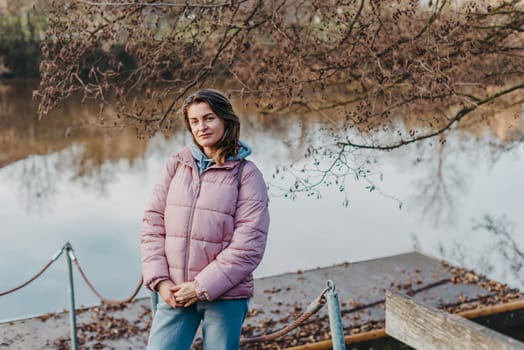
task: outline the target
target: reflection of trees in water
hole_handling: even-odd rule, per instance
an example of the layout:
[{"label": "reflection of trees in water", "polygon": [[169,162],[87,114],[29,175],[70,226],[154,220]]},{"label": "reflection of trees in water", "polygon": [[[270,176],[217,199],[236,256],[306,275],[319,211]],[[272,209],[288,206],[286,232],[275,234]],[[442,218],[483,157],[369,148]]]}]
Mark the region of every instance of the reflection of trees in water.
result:
[{"label": "reflection of trees in water", "polygon": [[20,160],[5,170],[5,182],[16,182],[18,197],[27,212],[38,212],[43,213],[52,211],[55,197],[59,192],[62,184],[72,180],[80,183],[83,187],[88,188],[97,193],[104,194],[109,183],[113,180],[114,174],[113,166],[109,164],[99,165],[89,161],[82,167],[86,172],[82,175],[73,173],[77,162],[83,162],[84,149],[80,146],[75,146],[59,152],[42,156],[38,155],[30,156]]},{"label": "reflection of trees in water", "polygon": [[[0,110],[2,114],[12,114],[13,110],[13,104],[11,104],[8,97],[10,93],[11,87],[7,85],[5,85],[0,82]],[[1,68],[1,63],[0,66]]]},{"label": "reflection of trees in water", "polygon": [[[5,102],[7,108],[0,110],[0,141],[2,148],[0,165],[5,166],[36,154],[48,154],[59,152],[59,159],[55,165],[60,172],[70,172],[74,180],[102,194],[114,178],[116,164],[123,161],[131,165],[136,161],[143,158],[149,146],[150,138],[138,138],[135,130],[113,127],[114,112],[110,107],[106,107],[104,116],[100,119],[98,107],[88,104],[81,104],[79,100],[69,100],[60,109],[55,111],[44,121],[38,121],[35,106],[28,102],[36,82],[24,81],[11,84],[1,101]],[[301,153],[314,122],[301,122],[299,117],[285,117],[274,115],[258,115],[247,109],[236,106],[242,121],[242,137],[253,140],[263,135],[286,145],[287,157],[291,159],[298,158]],[[174,128],[165,132],[166,139],[170,139],[187,132],[183,123],[179,119]],[[166,155],[174,150],[164,149],[159,151],[165,151]],[[311,116],[308,120],[314,120]]]},{"label": "reflection of trees in water", "polygon": [[20,161],[14,166],[8,168],[4,175],[4,182],[10,182],[14,180],[17,185],[20,200],[28,213],[34,211],[42,213],[49,211],[52,207],[54,199],[58,191],[58,183],[62,181],[57,167],[57,158],[52,156],[30,156]]},{"label": "reflection of trees in water", "polygon": [[[356,180],[371,192],[381,192],[380,159],[387,157],[388,152],[378,152],[372,147],[383,145],[427,124],[427,118],[422,115],[399,115],[398,125],[378,131],[376,123],[367,127],[365,122],[356,123],[350,109],[326,106],[325,110],[297,110],[272,114],[255,112],[236,99],[236,109],[242,117],[242,134],[249,139],[265,137],[282,145],[263,152],[286,152],[278,155],[283,164],[277,166],[271,180],[274,194],[295,198],[301,193],[320,198],[323,186],[336,186],[342,193],[342,204],[348,205],[351,197],[347,190],[348,182]],[[34,154],[47,154],[60,151],[61,161],[56,166],[63,170],[70,170],[74,179],[102,194],[115,176],[115,164],[123,160],[130,162],[143,158],[149,143],[148,139],[138,139],[134,130],[113,127],[114,110],[107,106],[101,119],[98,106],[80,104],[77,100],[70,100],[43,122],[37,120],[34,106],[28,100],[34,84],[29,81],[10,85],[0,100],[7,108],[0,110],[0,142],[2,149],[0,164],[6,165]],[[413,184],[416,191],[414,198],[422,214],[433,217],[439,222],[452,219],[456,198],[467,190],[468,164],[473,164],[479,153],[489,156],[493,163],[503,154],[524,141],[522,106],[509,99],[501,99],[498,103],[479,109],[452,131],[441,135],[438,141],[430,140],[422,141],[404,149],[416,153],[416,158],[405,170],[424,174]],[[179,119],[174,128],[166,132],[168,138],[187,132]],[[349,146],[348,141],[366,143],[370,148]],[[342,100],[348,96],[332,93],[331,98]],[[62,150],[69,150],[74,143],[75,148],[67,158]],[[439,109],[439,113],[445,116],[447,112]],[[432,114],[431,110],[425,110],[426,116]],[[391,131],[406,129],[398,134]],[[464,156],[457,161],[457,154]],[[369,127],[373,132],[366,132]]]},{"label": "reflection of trees in water", "polygon": [[[496,273],[497,275],[502,276],[501,280],[508,280],[510,275],[521,287],[524,287],[524,278],[522,273],[524,265],[524,249],[522,242],[518,242],[515,237],[517,229],[516,225],[508,218],[504,216],[498,218],[491,215],[486,215],[480,220],[474,224],[473,231],[479,235],[483,234],[488,236],[488,242],[476,252],[465,242],[454,241],[449,246],[439,242],[439,249],[441,256],[445,259],[456,262],[461,266],[473,268],[479,273],[488,274]],[[502,264],[495,262],[502,259]],[[500,270],[496,270],[495,266],[498,266]]]},{"label": "reflection of trees in water", "polygon": [[[475,176],[479,165],[494,166],[501,156],[524,142],[524,119],[521,104],[506,99],[472,112],[470,118],[453,129],[434,138],[393,149],[395,154],[401,153],[403,158],[409,158],[409,162],[401,160],[403,172],[410,176],[417,176],[411,187],[414,193],[410,200],[424,217],[430,217],[437,223],[453,223],[456,218],[456,203],[468,191],[469,179]],[[276,195],[296,198],[302,194],[308,196],[321,197],[322,188],[335,186],[342,192],[344,205],[348,205],[352,195],[346,191],[349,182],[357,180],[371,192],[381,192],[382,173],[379,171],[382,159],[388,156],[388,151],[374,149],[408,133],[408,129],[417,129],[425,123],[427,118],[422,116],[418,119],[413,115],[405,115],[394,129],[400,130],[405,128],[405,132],[392,133],[390,128],[386,128],[380,132],[366,133],[364,123],[357,131],[353,126],[352,115],[342,118],[332,119],[326,122],[326,118],[311,113],[296,119],[303,123],[303,136],[295,153],[299,158],[290,158],[275,168],[271,182],[271,187]],[[370,147],[353,147],[347,144],[348,140],[367,142]],[[287,138],[284,130],[278,137]],[[431,110],[426,110],[426,115],[431,114]],[[443,111],[439,111],[443,116],[447,114]],[[274,115],[273,120],[280,120]],[[388,193],[381,193],[387,197]]]},{"label": "reflection of trees in water", "polygon": [[[457,214],[456,203],[468,190],[469,179],[473,177],[478,170],[479,163],[494,166],[501,156],[524,142],[524,116],[521,103],[514,104],[508,99],[475,111],[465,123],[458,124],[454,129],[426,140],[421,140],[411,145],[395,146],[385,150],[382,146],[397,138],[402,138],[408,131],[393,133],[388,127],[380,132],[367,133],[364,129],[354,130],[350,115],[344,120],[332,121],[316,130],[317,139],[306,145],[306,156],[299,162],[278,166],[273,177],[285,185],[276,187],[284,197],[296,198],[303,192],[308,196],[321,196],[322,187],[337,186],[344,196],[344,205],[348,204],[351,196],[346,190],[349,181],[359,180],[367,190],[381,192],[382,174],[378,171],[381,158],[387,157],[388,151],[399,152],[405,157],[413,158],[410,163],[401,160],[403,173],[411,177],[418,176],[412,184],[414,195],[410,200],[424,217],[430,217],[437,223],[454,223]],[[417,129],[425,120],[417,121],[414,116],[408,114],[394,130]],[[369,146],[363,147],[349,145],[349,140],[357,145],[359,139]]]},{"label": "reflection of trees in water", "polygon": [[123,130],[102,125],[96,106],[81,104],[76,100],[69,101],[61,109],[56,111],[44,122],[38,120],[35,107],[31,102],[31,92],[34,87],[34,81],[18,81],[12,83],[0,96],[0,104],[7,107],[0,109],[0,144],[2,151],[0,155],[0,167],[8,167],[7,173],[16,173],[12,178],[18,181],[20,195],[24,200],[26,208],[30,210],[47,208],[51,206],[53,196],[56,192],[58,183],[71,179],[98,193],[105,193],[108,184],[113,181],[115,173],[115,164],[125,159],[131,167],[136,160],[143,158],[149,140],[139,140],[133,130]]},{"label": "reflection of trees in water", "polygon": [[[414,206],[425,217],[432,218],[435,224],[454,224],[457,218],[456,202],[460,200],[469,190],[470,179],[474,177],[476,172],[481,171],[483,166],[492,168],[503,155],[522,145],[524,141],[524,130],[519,123],[521,119],[516,120],[516,125],[507,125],[507,117],[499,116],[498,123],[493,125],[492,134],[486,134],[486,129],[478,129],[479,134],[465,132],[454,137],[441,138],[438,143],[425,142],[417,144],[417,151],[409,153],[415,157],[411,164],[417,171],[418,177],[413,183],[414,193],[412,199]],[[504,125],[508,128],[503,130],[499,125]],[[469,125],[475,129],[480,125]]]},{"label": "reflection of trees in water", "polygon": [[[134,156],[128,159],[122,156],[122,148],[128,147],[122,138],[107,138],[90,143],[77,143],[59,152],[42,156],[36,155],[26,157],[5,169],[4,173],[6,182],[16,182],[19,197],[27,212],[44,212],[52,210],[54,199],[60,190],[61,185],[70,181],[75,182],[95,193],[104,196],[107,192],[108,186],[112,184],[120,171],[127,171],[134,166],[139,164],[141,157],[137,152],[143,152],[137,145],[132,146]],[[128,138],[133,141],[137,141],[132,133]]]},{"label": "reflection of trees in water", "polygon": [[[313,116],[305,118],[299,115],[290,114],[285,116],[274,114],[258,114],[239,105],[237,111],[241,119],[241,139],[248,139],[265,138],[283,145],[284,149],[278,148],[286,154],[279,154],[277,158],[292,161],[302,157],[307,146],[311,142],[312,134],[321,122]],[[276,151],[277,147],[270,150],[265,150],[263,152]]]},{"label": "reflection of trees in water", "polygon": [[83,188],[88,188],[102,196],[107,193],[108,187],[114,180],[117,173],[117,165],[115,160],[107,159],[102,158],[108,149],[104,142],[100,142],[93,148],[87,148],[88,144],[76,144],[66,152],[67,158],[63,160],[62,166],[70,171],[73,171],[71,181],[81,184]]},{"label": "reflection of trees in water", "polygon": [[433,220],[435,224],[453,224],[456,220],[456,200],[468,191],[466,178],[469,176],[464,172],[471,171],[471,164],[463,164],[467,161],[466,157],[460,157],[454,152],[446,150],[449,144],[442,139],[439,143],[433,147],[427,143],[418,145],[417,155],[412,164],[418,169],[417,174],[421,173],[413,182],[414,194],[411,200],[413,203],[412,207],[419,211],[423,218],[429,217]]}]

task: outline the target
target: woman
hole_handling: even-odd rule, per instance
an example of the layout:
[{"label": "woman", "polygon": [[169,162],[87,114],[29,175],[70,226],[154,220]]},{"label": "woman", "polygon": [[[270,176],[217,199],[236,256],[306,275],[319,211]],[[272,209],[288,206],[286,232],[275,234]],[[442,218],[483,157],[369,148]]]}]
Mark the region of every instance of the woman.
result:
[{"label": "woman", "polygon": [[183,113],[186,126],[193,136],[193,144],[186,147],[169,159],[154,189],[144,215],[141,244],[144,284],[150,289],[159,293],[160,299],[149,336],[148,349],[189,349],[198,327],[202,323],[204,349],[223,350],[238,349],[242,324],[247,311],[249,298],[253,295],[253,271],[261,261],[265,248],[269,222],[267,190],[261,173],[253,163],[243,159],[251,153],[251,148],[239,140],[240,123],[228,98],[216,90],[207,89],[196,92],[187,98],[183,106]]}]

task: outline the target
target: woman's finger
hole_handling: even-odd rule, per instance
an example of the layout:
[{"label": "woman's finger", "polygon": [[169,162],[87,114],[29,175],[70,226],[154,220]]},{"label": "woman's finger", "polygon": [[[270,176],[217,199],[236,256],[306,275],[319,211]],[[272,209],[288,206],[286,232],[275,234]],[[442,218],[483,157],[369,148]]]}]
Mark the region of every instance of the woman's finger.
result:
[{"label": "woman's finger", "polygon": [[197,302],[198,299],[194,297],[190,299],[189,298],[189,302],[188,300],[184,305],[184,307],[188,307],[192,305]]}]

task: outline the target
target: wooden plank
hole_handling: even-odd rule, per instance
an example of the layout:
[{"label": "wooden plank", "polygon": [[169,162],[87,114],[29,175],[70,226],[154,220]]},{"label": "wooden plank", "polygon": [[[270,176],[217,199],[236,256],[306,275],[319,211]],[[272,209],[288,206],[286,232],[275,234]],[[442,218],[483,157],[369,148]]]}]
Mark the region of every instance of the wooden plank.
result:
[{"label": "wooden plank", "polygon": [[506,336],[461,317],[418,303],[414,299],[396,292],[386,291],[386,334],[387,334],[416,349],[491,349],[509,350],[524,349],[524,344],[516,340]]}]

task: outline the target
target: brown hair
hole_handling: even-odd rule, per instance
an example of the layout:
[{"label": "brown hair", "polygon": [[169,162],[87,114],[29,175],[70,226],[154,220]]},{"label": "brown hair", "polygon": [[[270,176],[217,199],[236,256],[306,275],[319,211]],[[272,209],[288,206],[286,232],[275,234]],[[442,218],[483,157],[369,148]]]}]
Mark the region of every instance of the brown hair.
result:
[{"label": "brown hair", "polygon": [[191,105],[205,102],[217,116],[224,121],[224,133],[222,137],[216,145],[216,152],[214,158],[217,164],[222,165],[228,157],[237,155],[239,146],[240,122],[238,117],[233,110],[232,104],[224,94],[214,89],[202,89],[192,94],[186,98],[182,108],[186,127],[191,133],[191,128],[189,123],[187,111]]}]

